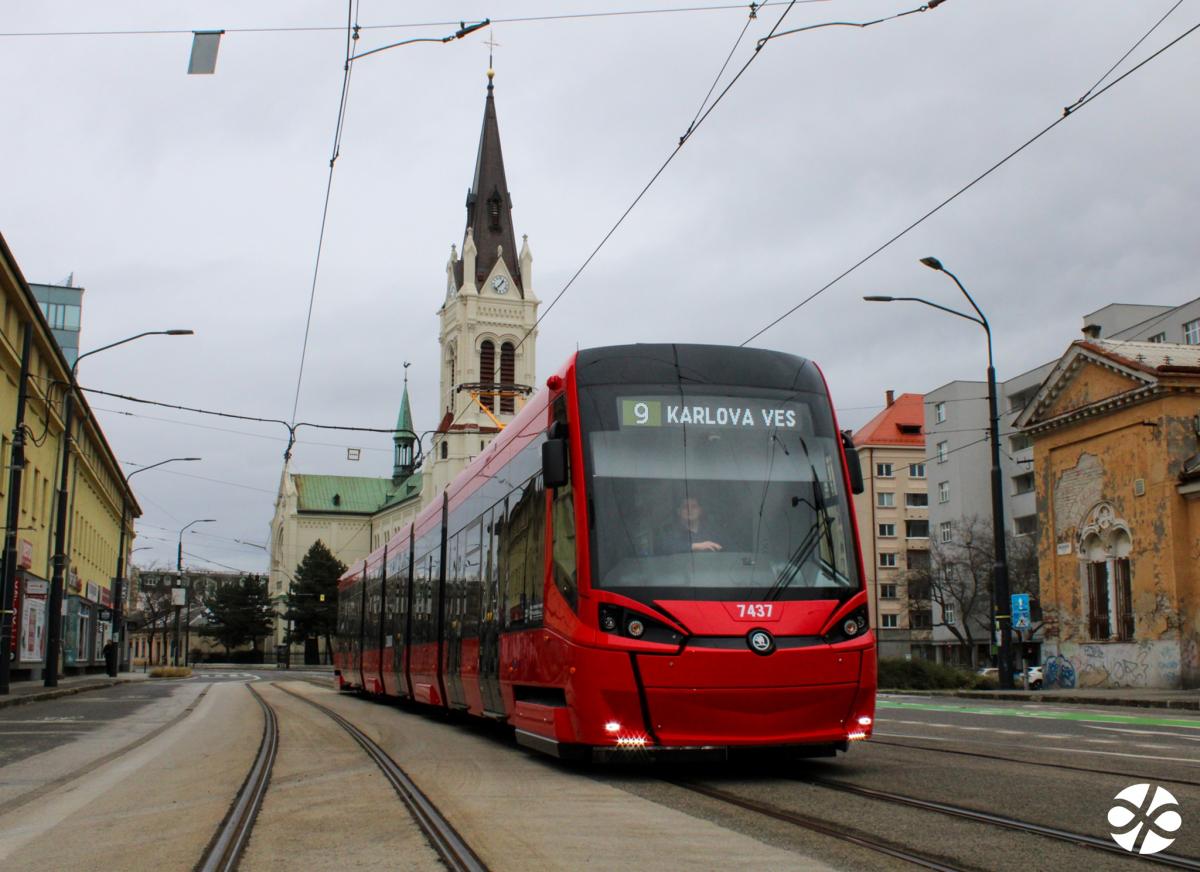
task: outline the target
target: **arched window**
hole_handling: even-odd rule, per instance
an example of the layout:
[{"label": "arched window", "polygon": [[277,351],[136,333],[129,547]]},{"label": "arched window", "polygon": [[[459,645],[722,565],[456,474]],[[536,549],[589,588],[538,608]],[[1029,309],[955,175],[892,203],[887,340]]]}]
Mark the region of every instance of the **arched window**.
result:
[{"label": "arched window", "polygon": [[480,345],[480,381],[483,393],[481,400],[484,406],[490,410],[495,410],[494,395],[488,392],[495,383],[495,347],[493,342],[485,339]]},{"label": "arched window", "polygon": [[[501,347],[500,374],[500,383],[508,386],[515,384],[515,346],[510,342],[504,342]],[[501,413],[514,413],[514,397],[510,394],[501,398]]]}]

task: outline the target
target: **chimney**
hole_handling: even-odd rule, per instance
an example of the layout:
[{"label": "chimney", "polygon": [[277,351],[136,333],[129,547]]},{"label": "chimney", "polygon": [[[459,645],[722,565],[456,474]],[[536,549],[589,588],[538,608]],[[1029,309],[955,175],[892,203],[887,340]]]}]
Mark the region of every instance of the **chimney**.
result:
[{"label": "chimney", "polygon": [[1102,329],[1100,325],[1092,324],[1087,324],[1081,329],[1086,338],[1091,339],[1100,339]]},{"label": "chimney", "polygon": [[894,390],[888,389],[885,394],[886,406],[889,407],[893,405],[894,401]]}]

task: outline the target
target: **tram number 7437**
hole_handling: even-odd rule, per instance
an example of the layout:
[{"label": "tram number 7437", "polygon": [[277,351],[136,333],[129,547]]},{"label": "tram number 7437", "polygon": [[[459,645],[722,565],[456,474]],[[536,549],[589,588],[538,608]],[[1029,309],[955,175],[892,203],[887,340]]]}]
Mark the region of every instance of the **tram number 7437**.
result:
[{"label": "tram number 7437", "polygon": [[752,619],[767,619],[773,617],[773,609],[774,603],[736,603],[737,615],[739,619],[747,618]]}]

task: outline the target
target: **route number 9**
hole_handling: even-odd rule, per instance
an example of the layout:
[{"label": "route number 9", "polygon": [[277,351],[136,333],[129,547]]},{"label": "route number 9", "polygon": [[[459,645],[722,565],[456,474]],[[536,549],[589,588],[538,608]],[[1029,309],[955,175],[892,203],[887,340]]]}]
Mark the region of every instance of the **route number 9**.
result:
[{"label": "route number 9", "polygon": [[640,425],[644,425],[648,423],[650,418],[650,412],[648,404],[644,401],[635,403],[633,410],[635,418],[635,422]]}]

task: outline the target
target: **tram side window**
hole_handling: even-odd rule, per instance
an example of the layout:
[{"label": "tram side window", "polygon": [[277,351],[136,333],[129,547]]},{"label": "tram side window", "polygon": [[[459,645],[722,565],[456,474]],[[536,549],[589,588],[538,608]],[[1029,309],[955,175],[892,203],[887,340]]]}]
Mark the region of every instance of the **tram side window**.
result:
[{"label": "tram side window", "polygon": [[483,523],[476,521],[464,531],[463,556],[463,574],[464,600],[462,612],[462,633],[464,637],[475,638],[479,636],[479,623],[482,599],[482,578],[484,555],[482,540]]},{"label": "tram side window", "polygon": [[508,623],[529,626],[541,624],[543,609],[542,570],[544,559],[545,508],[544,490],[539,475],[514,492],[514,503],[511,510],[505,555],[506,561],[505,571],[508,581]]}]

